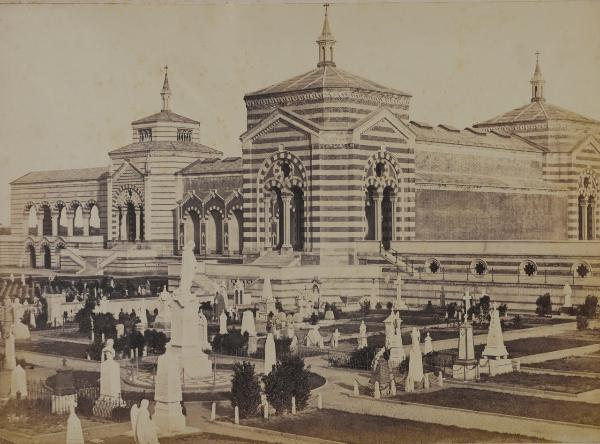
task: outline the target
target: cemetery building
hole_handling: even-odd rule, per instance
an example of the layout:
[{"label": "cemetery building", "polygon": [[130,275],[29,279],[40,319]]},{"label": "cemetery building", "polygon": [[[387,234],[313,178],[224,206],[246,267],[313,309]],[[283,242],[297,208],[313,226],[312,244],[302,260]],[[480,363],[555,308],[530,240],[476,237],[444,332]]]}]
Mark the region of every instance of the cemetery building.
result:
[{"label": "cemetery building", "polygon": [[411,94],[379,84],[343,70],[334,57],[335,40],[326,14],[317,45],[316,67],[300,75],[245,95],[248,128],[241,136],[241,157],[223,157],[222,150],[201,144],[201,123],[171,111],[171,88],[165,71],[160,112],[131,122],[132,143],[109,151],[107,167],[30,173],[11,182],[11,235],[0,237],[0,264],[91,275],[136,272],[170,275],[184,244],[193,239],[198,256],[209,260],[208,272],[216,278],[259,279],[268,268],[275,295],[291,307],[302,289],[317,287],[319,292],[357,300],[374,286],[381,296],[395,296],[395,281],[403,278],[408,301],[423,302],[444,291],[454,298],[468,286],[487,288],[504,301],[526,305],[544,292],[558,292],[566,282],[572,283],[576,299],[600,284],[600,229],[599,224],[600,122],[548,103],[540,63],[536,61],[528,104],[464,129],[411,120]]}]

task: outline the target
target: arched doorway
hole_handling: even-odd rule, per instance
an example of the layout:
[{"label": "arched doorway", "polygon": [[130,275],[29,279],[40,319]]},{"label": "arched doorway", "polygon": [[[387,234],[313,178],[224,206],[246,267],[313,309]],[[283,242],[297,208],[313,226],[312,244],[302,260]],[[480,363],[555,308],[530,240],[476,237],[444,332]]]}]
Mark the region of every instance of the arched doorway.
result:
[{"label": "arched doorway", "polygon": [[43,217],[42,222],[42,234],[45,236],[50,236],[53,234],[52,231],[52,222],[51,211],[50,206],[46,204],[42,206]]},{"label": "arched doorway", "polygon": [[393,220],[394,214],[394,205],[393,203],[394,195],[393,191],[391,187],[386,187],[383,192],[383,197],[381,205],[382,219],[382,225],[381,229],[382,237],[382,242],[384,249],[388,250],[390,248],[391,240],[393,240],[393,229],[394,225]]},{"label": "arched doorway", "polygon": [[43,260],[44,268],[48,269],[52,269],[51,256],[51,251],[49,246],[48,245],[44,245],[43,247],[42,245]]},{"label": "arched doorway", "polygon": [[82,236],[83,234],[83,210],[81,205],[77,205],[75,209],[73,221],[73,235],[76,236]]},{"label": "arched doorway", "polygon": [[27,228],[28,226],[27,234],[30,235],[36,235],[38,234],[38,230],[37,223],[38,225],[37,216],[37,210],[34,204],[29,208],[28,212],[27,221]]},{"label": "arched doorway", "polygon": [[61,249],[62,251],[65,247],[64,243],[60,242],[62,243],[58,243],[55,248],[55,258],[56,268],[59,269],[60,269],[61,265]]},{"label": "arched doorway", "polygon": [[118,240],[132,242],[146,239],[144,227],[145,223],[144,205],[142,196],[136,188],[128,185],[122,187],[113,194],[113,202],[115,202],[119,222],[118,227]]},{"label": "arched doorway", "polygon": [[210,254],[222,254],[223,250],[223,220],[220,212],[216,210],[211,210],[208,215],[206,227],[206,240],[207,252]]},{"label": "arched doorway", "polygon": [[365,240],[376,240],[376,201],[375,197],[377,192],[373,186],[369,186],[367,189],[365,199],[365,216],[367,227]]},{"label": "arched doorway", "polygon": [[196,254],[200,254],[201,244],[201,217],[199,213],[195,210],[188,211],[187,224],[187,228],[189,231],[189,239],[194,241],[194,251]]},{"label": "arched doorway", "polygon": [[127,241],[135,241],[136,237],[136,222],[135,205],[131,202],[127,202],[126,209],[126,225]]},{"label": "arched doorway", "polygon": [[29,262],[28,264],[30,268],[36,268],[36,256],[35,247],[31,244],[30,244],[26,246],[26,251],[28,255]]},{"label": "arched doorway", "polygon": [[89,229],[89,236],[97,236],[101,234],[100,229],[101,224],[100,219],[99,211],[97,205],[92,205],[90,210]]},{"label": "arched doorway", "polygon": [[294,251],[303,251],[304,247],[304,193],[300,187],[295,186],[291,188],[293,196],[291,204],[290,231],[291,229],[290,235],[292,246]]},{"label": "arched doorway", "polygon": [[238,209],[231,211],[230,216],[228,223],[228,239],[229,251],[233,254],[240,254],[243,250],[243,226],[242,211]]},{"label": "arched doorway", "polygon": [[60,236],[68,236],[68,228],[67,209],[65,205],[61,205],[57,207],[58,220],[57,221],[57,234]]}]

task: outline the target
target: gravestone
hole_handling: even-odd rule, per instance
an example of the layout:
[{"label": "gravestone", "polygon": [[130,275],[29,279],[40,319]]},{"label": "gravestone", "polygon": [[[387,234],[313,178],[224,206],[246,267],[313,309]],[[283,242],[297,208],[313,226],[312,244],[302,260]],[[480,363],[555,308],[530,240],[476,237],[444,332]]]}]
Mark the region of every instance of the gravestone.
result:
[{"label": "gravestone", "polygon": [[181,376],[181,370],[178,357],[170,343],[167,343],[166,352],[158,358],[156,378],[155,379],[155,410],[154,419],[161,433],[170,434],[183,431],[186,428],[185,417],[182,412],[181,403],[182,399]]},{"label": "gravestone", "polygon": [[391,368],[394,369],[398,368],[402,362],[406,359],[404,348],[402,341],[401,330],[399,326],[395,328],[395,332],[391,339],[390,347],[389,362]]},{"label": "gravestone", "polygon": [[389,316],[383,321],[384,325],[385,339],[385,347],[390,348],[395,331],[396,317],[394,313],[395,312],[391,312]]},{"label": "gravestone", "polygon": [[402,278],[400,274],[398,274],[396,282],[396,299],[395,299],[393,307],[395,310],[406,309],[408,308],[406,303],[402,298]]},{"label": "gravestone", "polygon": [[84,437],[80,419],[77,416],[75,410],[76,404],[74,400],[69,406],[69,416],[67,420],[66,443],[69,444],[84,444]]},{"label": "gravestone", "polygon": [[323,338],[319,332],[319,325],[311,326],[309,330],[305,340],[306,346],[313,347],[317,347],[321,349],[324,348],[324,342]]},{"label": "gravestone", "polygon": [[504,343],[499,313],[494,302],[490,315],[491,316],[486,345],[483,351],[480,363],[480,368],[482,372],[488,371],[491,376],[504,373],[509,373],[513,371],[512,363],[508,358],[508,352]]},{"label": "gravestone", "polygon": [[5,346],[4,369],[7,370],[14,370],[16,367],[16,358],[15,341],[15,337],[11,332],[5,341]]},{"label": "gravestone", "polygon": [[243,311],[241,328],[241,332],[242,336],[245,332],[248,332],[249,336],[256,336],[256,329],[254,319],[254,313],[250,310]]},{"label": "gravestone", "polygon": [[51,397],[52,403],[52,413],[60,415],[68,413],[71,407],[76,401],[76,392],[72,368],[68,367],[66,359],[63,359],[63,367],[57,368],[56,381],[53,393]]},{"label": "gravestone", "polygon": [[219,319],[219,334],[223,335],[227,333],[227,316],[224,311],[220,314]]},{"label": "gravestone", "polygon": [[433,352],[432,341],[432,339],[429,332],[427,332],[427,335],[424,342],[424,349],[423,351],[425,355],[426,355]]},{"label": "gravestone", "polygon": [[337,348],[339,344],[339,339],[341,335],[338,330],[337,328],[336,328],[332,335],[330,343],[331,348]]},{"label": "gravestone", "polygon": [[567,308],[572,307],[572,289],[571,287],[568,283],[563,286],[564,300],[563,307]]},{"label": "gravestone", "polygon": [[362,319],[359,329],[358,348],[363,348],[367,347],[367,331],[365,322]]},{"label": "gravestone", "polygon": [[408,377],[415,383],[420,383],[423,379],[423,367],[422,356],[420,346],[420,333],[414,326],[411,333],[411,347],[409,357],[409,364]]},{"label": "gravestone", "polygon": [[100,376],[100,396],[94,407],[95,413],[100,416],[111,415],[112,409],[122,404],[121,399],[121,389],[120,366],[118,362],[114,361],[115,353],[112,339],[108,339],[107,343],[101,353]]},{"label": "gravestone", "polygon": [[148,408],[149,403],[147,399],[143,399],[137,413],[137,417],[135,421],[136,426],[134,436],[136,444],[159,444],[158,437],[158,427],[150,416]]},{"label": "gravestone", "polygon": [[476,379],[478,372],[478,364],[475,358],[474,348],[473,329],[472,324],[465,320],[459,328],[459,350],[458,359],[454,361],[453,370],[453,378],[466,381]]},{"label": "gravestone", "polygon": [[18,393],[21,399],[24,399],[28,397],[27,388],[26,371],[20,366],[22,365],[17,365],[12,371],[11,377],[10,398],[16,398]]},{"label": "gravestone", "polygon": [[264,369],[264,373],[268,374],[272,371],[272,367],[276,364],[277,360],[276,355],[276,350],[274,338],[272,333],[268,333],[266,338],[265,347]]}]

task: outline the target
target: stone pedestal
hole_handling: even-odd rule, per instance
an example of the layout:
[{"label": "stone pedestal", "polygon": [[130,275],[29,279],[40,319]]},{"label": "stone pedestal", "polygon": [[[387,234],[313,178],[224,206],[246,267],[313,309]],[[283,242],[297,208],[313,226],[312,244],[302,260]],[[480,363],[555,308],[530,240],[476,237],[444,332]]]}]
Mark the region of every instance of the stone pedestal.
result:
[{"label": "stone pedestal", "polygon": [[70,394],[68,395],[51,395],[52,406],[52,410],[51,410],[53,414],[61,415],[69,413],[71,405],[76,402],[76,394]]},{"label": "stone pedestal", "polygon": [[183,414],[180,402],[165,403],[161,402],[157,402],[155,406],[155,411],[153,419],[160,432],[161,436],[183,432],[186,428],[186,420]]},{"label": "stone pedestal", "polygon": [[478,363],[475,357],[474,349],[473,330],[472,325],[468,322],[466,322],[459,327],[459,355],[453,366],[453,378],[465,381],[477,379],[479,374]]},{"label": "stone pedestal", "polygon": [[513,370],[512,360],[505,358],[483,358],[479,360],[480,374],[488,374],[491,376],[507,373],[511,373]]},{"label": "stone pedestal", "polygon": [[159,357],[157,365],[157,372],[155,380],[155,411],[153,419],[156,425],[160,429],[161,435],[168,434],[179,433],[185,430],[185,417],[182,412],[181,404],[182,398],[180,356],[177,360],[177,351],[168,343],[165,353]]}]

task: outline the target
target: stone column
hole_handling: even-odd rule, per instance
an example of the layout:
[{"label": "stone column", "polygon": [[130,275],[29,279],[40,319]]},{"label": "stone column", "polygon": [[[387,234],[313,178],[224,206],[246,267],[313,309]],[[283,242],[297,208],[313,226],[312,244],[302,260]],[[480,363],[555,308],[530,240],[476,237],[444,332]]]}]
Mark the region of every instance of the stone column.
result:
[{"label": "stone column", "polygon": [[397,196],[393,195],[390,197],[391,203],[391,241],[395,241],[396,239],[396,197]]},{"label": "stone column", "polygon": [[74,220],[74,214],[72,213],[68,213],[67,211],[67,236],[73,236]]},{"label": "stone column", "polygon": [[374,229],[374,236],[376,241],[381,241],[382,221],[381,213],[382,197],[379,193],[374,198],[374,220],[375,224]]},{"label": "stone column", "polygon": [[269,250],[271,246],[271,231],[270,227],[271,227],[270,215],[271,197],[266,195],[263,199],[264,205],[264,235],[265,237],[264,242],[264,246],[265,250]]},{"label": "stone column", "polygon": [[52,220],[52,236],[58,236],[58,221],[59,213],[55,212],[53,212],[51,216]]},{"label": "stone column", "polygon": [[[588,220],[587,213],[587,202],[584,201],[580,203],[580,209],[582,217],[582,240],[586,240],[587,238],[587,218]],[[39,232],[39,227],[38,230]]]},{"label": "stone column", "polygon": [[287,250],[291,249],[290,236],[290,228],[291,206],[291,202],[293,196],[289,195],[282,196],[283,204],[283,212],[282,212],[284,231],[284,236],[282,248],[283,250]]},{"label": "stone column", "polygon": [[37,234],[38,236],[42,236],[43,234],[43,221],[44,223],[43,211],[40,215],[40,213],[37,214]]},{"label": "stone column", "polygon": [[140,235],[141,229],[140,231],[141,217],[141,208],[136,208],[134,209],[135,213],[135,219],[136,223],[135,228],[135,240],[138,241],[142,239],[140,239]]},{"label": "stone column", "polygon": [[90,234],[90,221],[91,213],[90,213],[86,211],[82,212],[83,230],[83,236],[89,236]]},{"label": "stone column", "polygon": [[588,237],[588,240],[594,240],[596,237],[596,207],[594,203],[590,203],[588,207],[588,212],[591,212],[591,225],[590,230],[591,236]]},{"label": "stone column", "polygon": [[120,236],[120,240],[124,241],[128,241],[127,224],[127,218],[128,214],[127,207],[122,208],[121,217]]}]

